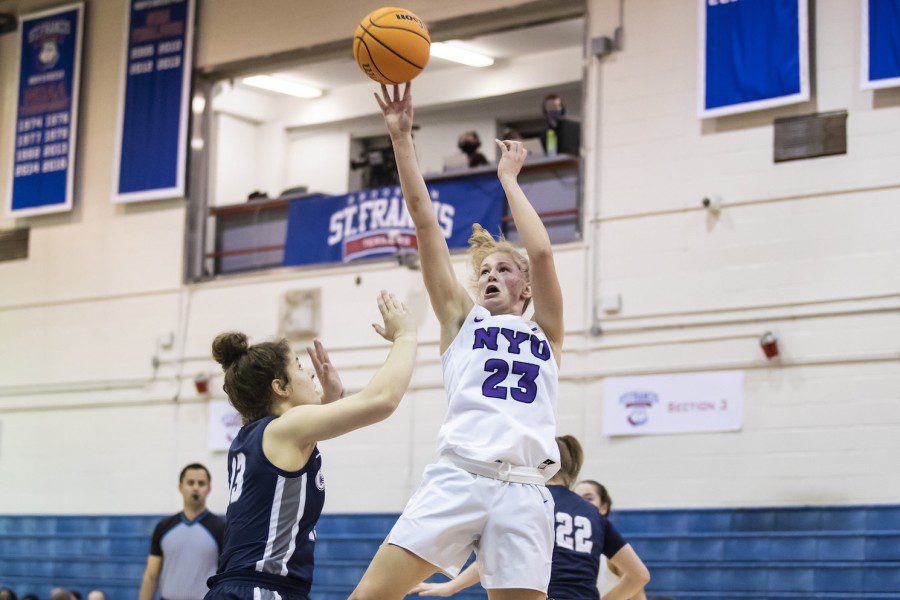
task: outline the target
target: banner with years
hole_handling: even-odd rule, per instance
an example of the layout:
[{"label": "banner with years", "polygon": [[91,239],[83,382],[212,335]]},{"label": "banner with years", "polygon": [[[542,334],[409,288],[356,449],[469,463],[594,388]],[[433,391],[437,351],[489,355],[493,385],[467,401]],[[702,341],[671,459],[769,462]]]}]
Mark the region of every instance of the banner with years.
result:
[{"label": "banner with years", "polygon": [[127,44],[123,61],[124,86],[119,99],[119,125],[115,175],[114,202],[130,202],[180,197],[185,194],[185,180],[192,56],[194,7],[194,0],[130,0],[127,22]]},{"label": "banner with years", "polygon": [[604,409],[603,433],[610,436],[698,432],[735,431],[741,429],[743,422],[743,371],[723,371],[664,375],[606,378],[603,384]]},{"label": "banner with years", "polygon": [[20,21],[19,38],[20,59],[14,143],[14,151],[10,153],[13,164],[7,213],[11,218],[72,210],[80,75],[83,4],[77,3],[23,16]]}]

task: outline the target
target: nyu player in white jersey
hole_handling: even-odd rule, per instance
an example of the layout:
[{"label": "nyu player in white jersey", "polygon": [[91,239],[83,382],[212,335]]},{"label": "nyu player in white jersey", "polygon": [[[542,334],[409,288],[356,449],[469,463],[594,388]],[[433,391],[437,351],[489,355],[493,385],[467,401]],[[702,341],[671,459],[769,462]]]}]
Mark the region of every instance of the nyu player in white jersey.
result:
[{"label": "nyu player in white jersey", "polygon": [[[417,163],[411,136],[413,109],[408,83],[402,95],[395,85],[392,96],[385,86],[377,98],[392,140],[405,202],[416,228],[424,282],[440,326],[440,346],[444,384],[450,406],[439,434],[439,461],[426,467],[421,484],[351,597],[355,600],[389,600],[402,598],[411,588],[437,570],[455,577],[471,552],[475,549],[483,584],[492,600],[536,600],[545,598],[550,575],[554,533],[553,499],[544,484],[559,468],[555,415],[559,361],[563,338],[563,302],[547,231],[516,180],[527,153],[520,142],[497,142],[502,152],[497,171],[528,259],[506,240],[497,241],[480,226],[474,226],[469,248],[474,270],[474,299],[455,275],[447,245]],[[528,321],[522,315],[533,302],[534,320]]]}]

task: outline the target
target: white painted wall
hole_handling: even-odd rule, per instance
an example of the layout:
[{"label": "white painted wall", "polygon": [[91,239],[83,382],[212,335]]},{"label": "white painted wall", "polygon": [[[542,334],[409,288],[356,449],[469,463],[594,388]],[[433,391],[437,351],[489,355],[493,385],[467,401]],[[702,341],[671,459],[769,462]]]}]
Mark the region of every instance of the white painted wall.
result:
[{"label": "white painted wall", "polygon": [[286,153],[287,173],[287,187],[302,185],[308,186],[310,192],[320,192],[334,194],[347,193],[350,167],[350,131],[332,127],[322,130],[315,130],[290,135]]},{"label": "white painted wall", "polygon": [[[890,476],[900,445],[900,289],[898,240],[900,93],[857,91],[858,4],[839,0],[817,1],[817,50],[817,98],[806,106],[700,122],[694,115],[696,4],[693,0],[626,2],[626,48],[591,68],[586,124],[587,241],[556,250],[566,298],[567,337],[561,377],[560,431],[580,436],[589,456],[583,474],[606,482],[620,507],[660,507],[897,502],[900,480]],[[30,258],[0,264],[0,513],[166,512],[178,505],[174,481],[181,466],[198,459],[214,469],[212,508],[224,510],[224,457],[205,451],[205,398],[196,397],[191,379],[217,367],[208,357],[210,339],[226,327],[243,330],[259,340],[276,334],[279,297],[290,289],[320,287],[323,295],[323,335],[350,389],[363,385],[386,352],[367,325],[375,316],[374,295],[382,287],[398,291],[424,315],[421,353],[410,393],[396,414],[382,424],[324,444],[329,511],[399,511],[434,452],[434,441],[444,410],[436,350],[437,327],[422,293],[420,274],[381,264],[324,270],[288,269],[189,286],[181,285],[184,208],[177,200],[124,208],[109,203],[118,68],[124,8],[116,3],[92,2],[88,14],[76,210],[72,215],[33,218]],[[611,439],[600,436],[602,378],[610,375],[719,369],[746,368],[746,426],[740,433]],[[848,155],[775,165],[771,164],[772,117],[844,107],[850,111]],[[206,4],[202,17],[217,37],[203,39],[201,60],[211,64],[257,51],[220,36],[247,3]],[[602,316],[603,337],[589,335],[594,291],[623,294],[622,313]],[[4,115],[10,115],[10,81],[14,81],[14,40],[0,37],[0,78]],[[779,363],[766,363],[755,340],[766,329],[778,333],[784,355]],[[615,22],[616,0],[593,0],[595,35]],[[720,194],[726,204],[719,220],[711,220],[698,204],[706,194]],[[272,23],[266,10],[245,14],[250,31]],[[262,42],[266,51],[291,46],[279,35]],[[0,143],[11,141],[8,118],[0,122]],[[160,349],[160,339],[174,332],[174,347]],[[4,189],[9,166],[0,165],[0,189]],[[212,381],[213,397],[220,397],[220,380]]]},{"label": "white painted wall", "polygon": [[210,192],[210,205],[239,204],[245,202],[248,195],[255,190],[267,191],[274,198],[279,192],[268,189],[257,165],[261,151],[270,154],[261,141],[261,125],[241,117],[236,117],[224,112],[214,114],[213,156]]},{"label": "white painted wall", "polygon": [[[600,108],[588,116],[596,125],[587,172],[595,267],[588,270],[598,294],[622,294],[623,310],[615,315],[600,315],[605,332],[597,352],[579,357],[591,375],[582,388],[591,399],[583,405],[583,420],[562,428],[583,434],[588,458],[583,474],[606,481],[616,499],[629,506],[790,504],[897,501],[899,491],[885,475],[900,447],[900,361],[894,331],[900,331],[900,257],[898,209],[900,198],[900,89],[874,93],[858,91],[859,4],[834,0],[816,1],[816,92],[812,101],[796,106],[703,121],[696,119],[697,12],[694,0],[625,2],[625,49],[592,66],[589,92]],[[645,439],[605,439],[598,434],[601,394],[598,378],[605,374],[698,371],[733,367],[747,369],[745,429],[737,434],[664,436]],[[772,161],[773,118],[839,109],[848,109],[848,154],[774,165]],[[618,20],[618,1],[594,0],[592,35],[607,34]],[[766,329],[778,333],[783,357],[767,364],[755,341]],[[720,196],[724,206],[721,216],[713,219],[699,205],[704,196]]]}]

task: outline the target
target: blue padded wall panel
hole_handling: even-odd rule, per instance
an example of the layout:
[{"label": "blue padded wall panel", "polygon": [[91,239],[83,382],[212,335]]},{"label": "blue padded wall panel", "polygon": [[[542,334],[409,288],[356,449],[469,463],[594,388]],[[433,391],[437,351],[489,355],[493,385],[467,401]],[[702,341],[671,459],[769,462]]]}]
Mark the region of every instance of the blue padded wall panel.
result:
[{"label": "blue padded wall panel", "polygon": [[[900,506],[841,506],[743,509],[617,511],[612,520],[646,562],[652,574],[648,595],[682,600],[710,598],[771,598],[900,600]],[[21,595],[30,591],[47,598],[52,587],[61,586],[86,591],[96,587],[107,591],[111,600],[130,600],[136,596],[146,559],[150,534],[159,516],[26,516],[0,516],[0,585],[8,585]],[[311,600],[346,599],[397,518],[394,514],[324,515],[318,527],[316,581]],[[461,600],[485,600],[485,592],[478,585],[457,596]]]}]

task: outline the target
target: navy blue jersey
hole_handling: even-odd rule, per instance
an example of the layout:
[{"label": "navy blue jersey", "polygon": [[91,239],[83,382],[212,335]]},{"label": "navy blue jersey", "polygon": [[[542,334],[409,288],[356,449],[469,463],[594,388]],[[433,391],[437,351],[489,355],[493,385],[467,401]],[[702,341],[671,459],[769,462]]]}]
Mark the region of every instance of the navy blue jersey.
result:
[{"label": "navy blue jersey", "polygon": [[238,579],[277,591],[308,593],[312,581],[315,528],[324,504],[324,479],[321,469],[321,455],[316,447],[301,470],[290,472],[277,468],[265,457],[262,447],[263,431],[275,417],[271,416],[245,424],[231,444],[228,456],[230,493],[224,540],[217,576],[210,581],[211,587],[221,581]]},{"label": "navy blue jersey", "polygon": [[557,600],[569,599],[586,600],[600,600],[597,582],[601,554],[610,558],[626,545],[625,541],[608,520],[600,514],[597,508],[564,486],[550,484],[548,488],[555,502],[556,536],[553,552],[551,575],[547,597]]}]

